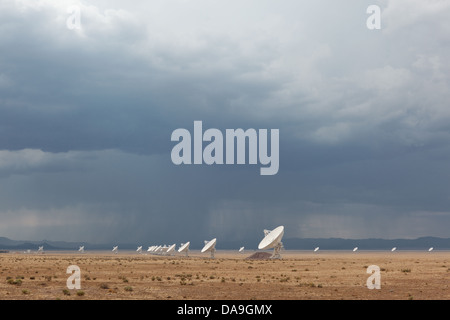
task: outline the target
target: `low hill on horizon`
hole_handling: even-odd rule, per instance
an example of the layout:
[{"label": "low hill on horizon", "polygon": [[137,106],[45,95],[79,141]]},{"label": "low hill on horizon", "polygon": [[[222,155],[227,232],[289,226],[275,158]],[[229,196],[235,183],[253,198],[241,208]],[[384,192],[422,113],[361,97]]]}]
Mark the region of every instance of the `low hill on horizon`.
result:
[{"label": "low hill on horizon", "polygon": [[[431,247],[437,250],[450,250],[450,238],[430,237],[421,237],[414,239],[381,239],[377,238],[359,239],[327,238],[286,238],[282,240],[285,250],[312,250],[318,246],[321,250],[350,250],[357,246],[361,250],[389,250],[395,247],[399,250],[425,250]],[[78,250],[80,246],[85,246],[85,250],[112,250],[113,246],[118,245],[120,249],[130,250],[134,250],[142,244],[146,251],[146,245],[139,243],[134,244],[128,243],[110,243],[96,244],[85,242],[75,242],[42,240],[38,241],[24,240],[14,240],[4,237],[0,237],[0,250],[37,250],[39,246],[44,246],[44,250]],[[216,249],[231,250],[238,249],[243,246],[248,250],[257,250],[258,243],[261,239],[256,240],[234,241],[221,241],[221,239],[217,239]],[[202,244],[191,243],[190,249],[197,250],[202,248]],[[150,243],[149,246],[155,243]]]}]

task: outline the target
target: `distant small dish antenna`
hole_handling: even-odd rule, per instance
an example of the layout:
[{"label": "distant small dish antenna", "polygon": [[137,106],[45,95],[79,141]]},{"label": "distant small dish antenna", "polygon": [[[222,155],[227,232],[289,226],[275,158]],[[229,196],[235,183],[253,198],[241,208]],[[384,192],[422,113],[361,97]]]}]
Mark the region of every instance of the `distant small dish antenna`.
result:
[{"label": "distant small dish antenna", "polygon": [[358,249],[358,247],[356,247],[351,251],[356,252]]},{"label": "distant small dish antenna", "polygon": [[118,246],[114,246],[112,250],[112,253],[113,251],[116,255],[118,252]]},{"label": "distant small dish antenna", "polygon": [[171,255],[173,254],[175,250],[176,244],[173,244],[167,248],[166,253],[166,254]]},{"label": "distant small dish antenna", "polygon": [[179,253],[183,253],[184,251],[186,258],[188,255],[190,242],[189,241],[185,243],[182,243],[179,249],[178,250]]},{"label": "distant small dish antenna", "polygon": [[258,246],[258,249],[262,250],[269,249],[273,248],[274,250],[273,255],[272,253],[271,259],[281,259],[280,251],[283,247],[283,242],[282,244],[281,240],[284,234],[284,226],[278,226],[278,227],[272,230],[273,231],[265,230],[264,231],[265,236]]},{"label": "distant small dish antenna", "polygon": [[242,253],[244,251],[245,247],[240,247],[239,251],[237,252]]},{"label": "distant small dish antenna", "polygon": [[317,252],[319,249],[319,247],[316,247],[314,250],[314,252]]},{"label": "distant small dish antenna", "polygon": [[398,248],[394,247],[390,250],[393,252],[397,250],[396,249]]},{"label": "distant small dish antenna", "polygon": [[136,251],[140,254],[142,253],[142,246],[139,246]]},{"label": "distant small dish antenna", "polygon": [[167,249],[170,247],[166,245],[162,246],[160,249],[160,253],[164,255],[167,251]]},{"label": "distant small dish antenna", "polygon": [[84,253],[84,246],[80,246],[78,251],[82,253]]},{"label": "distant small dish antenna", "polygon": [[217,239],[215,238],[209,241],[204,241],[205,244],[201,251],[201,253],[207,252],[209,251],[211,255],[211,259],[214,259],[215,257],[215,251],[216,251],[215,247]]},{"label": "distant small dish antenna", "polygon": [[434,248],[432,247],[428,249],[428,253],[429,252],[433,251]]},{"label": "distant small dish antenna", "polygon": [[44,253],[44,248],[43,250],[44,247],[43,246],[39,246],[37,252],[38,253]]}]

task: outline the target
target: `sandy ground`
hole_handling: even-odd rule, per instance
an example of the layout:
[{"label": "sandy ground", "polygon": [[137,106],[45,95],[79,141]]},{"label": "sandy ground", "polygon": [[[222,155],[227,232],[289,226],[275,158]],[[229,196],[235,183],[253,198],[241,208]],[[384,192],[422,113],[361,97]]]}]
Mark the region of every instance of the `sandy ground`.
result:
[{"label": "sandy ground", "polygon": [[[5,253],[0,254],[0,299],[15,300],[35,299],[44,300],[108,300],[112,299],[169,300],[230,300],[333,300],[337,299],[392,300],[450,300],[450,252],[439,251],[429,252],[350,252],[328,251],[318,252],[284,251],[282,260],[246,260],[253,252],[237,253],[217,250],[215,259],[210,259],[207,254],[191,251],[190,256],[159,256],[129,252],[88,252],[84,253],[62,252],[47,252],[43,254]],[[70,264],[80,267],[81,289],[68,289],[67,280],[70,275],[65,272]],[[380,269],[381,288],[369,290],[366,283],[370,276],[366,269],[371,265],[377,265]]]}]

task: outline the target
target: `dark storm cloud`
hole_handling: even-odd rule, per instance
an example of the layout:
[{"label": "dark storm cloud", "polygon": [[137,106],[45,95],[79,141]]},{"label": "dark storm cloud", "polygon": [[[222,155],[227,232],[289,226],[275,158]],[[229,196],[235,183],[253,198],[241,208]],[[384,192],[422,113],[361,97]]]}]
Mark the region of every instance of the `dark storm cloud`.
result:
[{"label": "dark storm cloud", "polygon": [[[365,25],[369,1],[332,2],[293,1],[199,2],[180,1],[133,4],[123,2],[15,1],[0,4],[0,140],[1,216],[10,223],[0,233],[12,236],[101,241],[201,241],[214,236],[259,239],[263,228],[286,224],[288,236],[411,237],[426,235],[448,236],[447,164],[449,157],[449,67],[446,61],[450,51],[445,41],[450,5],[437,1],[382,1],[382,30],[368,30]],[[280,129],[280,170],[276,176],[259,176],[259,166],[175,166],[170,162],[171,132],[177,128],[193,129],[193,120],[202,120],[205,128]],[[82,30],[66,29],[67,8],[74,3],[80,7]]]}]

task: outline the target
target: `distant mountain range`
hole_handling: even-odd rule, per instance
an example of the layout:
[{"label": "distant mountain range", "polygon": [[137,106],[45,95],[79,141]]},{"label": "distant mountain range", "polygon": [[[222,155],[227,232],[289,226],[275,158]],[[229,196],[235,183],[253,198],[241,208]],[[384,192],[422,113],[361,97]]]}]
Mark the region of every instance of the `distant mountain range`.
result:
[{"label": "distant mountain range", "polygon": [[[428,237],[422,237],[415,239],[353,239],[331,238],[287,238],[282,240],[286,250],[312,250],[318,246],[322,250],[350,250],[357,246],[361,250],[389,250],[395,246],[399,250],[426,250],[431,247],[437,250],[450,250],[450,238]],[[28,241],[14,240],[4,237],[0,237],[0,250],[18,251],[31,250],[37,250],[39,246],[44,246],[44,250],[78,250],[80,246],[85,246],[86,250],[111,250],[114,245],[118,245],[120,249],[131,250],[136,250],[137,246],[143,244],[117,243],[93,244],[85,242],[73,242],[44,240],[38,241]],[[246,250],[256,250],[259,241],[250,240],[244,241],[222,241],[218,239],[216,249],[231,250],[238,249],[242,246],[246,246]],[[195,250],[202,247],[195,244],[191,244],[191,248]],[[144,244],[144,250],[146,249]]]}]

